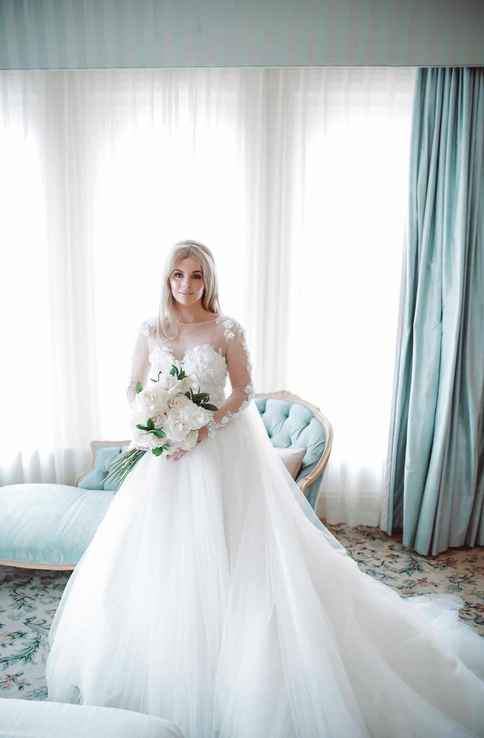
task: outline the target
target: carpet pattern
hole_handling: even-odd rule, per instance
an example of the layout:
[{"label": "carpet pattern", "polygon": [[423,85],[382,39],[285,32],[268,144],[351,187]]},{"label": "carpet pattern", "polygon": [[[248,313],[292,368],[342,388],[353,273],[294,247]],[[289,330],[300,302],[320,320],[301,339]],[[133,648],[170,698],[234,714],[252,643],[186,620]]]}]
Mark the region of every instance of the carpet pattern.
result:
[{"label": "carpet pattern", "polygon": [[[450,592],[459,594],[465,603],[459,616],[484,637],[484,548],[451,550],[433,558],[425,558],[403,547],[396,537],[390,537],[377,529],[363,526],[350,527],[343,524],[327,526],[347,549],[362,571],[392,587],[403,596],[436,592]],[[70,573],[7,567],[0,567],[0,697],[45,700],[48,695],[43,672],[48,651],[47,636],[55,612]]]},{"label": "carpet pattern", "polygon": [[362,526],[350,527],[345,524],[331,525],[325,524],[347,549],[362,571],[398,591],[401,596],[407,596],[436,593],[451,593],[459,595],[465,604],[459,613],[461,619],[472,626],[484,638],[484,547],[460,549],[454,548],[433,557],[425,557],[401,545],[401,535],[389,536],[377,528]]}]

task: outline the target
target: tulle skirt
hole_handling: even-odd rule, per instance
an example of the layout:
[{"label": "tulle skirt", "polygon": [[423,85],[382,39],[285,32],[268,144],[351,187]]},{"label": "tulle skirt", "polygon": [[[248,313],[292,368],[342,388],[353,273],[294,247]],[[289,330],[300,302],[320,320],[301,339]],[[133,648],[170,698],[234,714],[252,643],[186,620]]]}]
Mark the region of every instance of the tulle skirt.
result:
[{"label": "tulle skirt", "polygon": [[188,738],[484,738],[484,639],[458,619],[459,598],[450,594],[406,598],[364,573],[322,524],[274,452],[256,407],[252,404],[223,428],[177,461],[146,453],[120,487],[90,544],[69,579],[51,625],[46,673],[49,700],[120,707],[163,717],[175,723]]}]

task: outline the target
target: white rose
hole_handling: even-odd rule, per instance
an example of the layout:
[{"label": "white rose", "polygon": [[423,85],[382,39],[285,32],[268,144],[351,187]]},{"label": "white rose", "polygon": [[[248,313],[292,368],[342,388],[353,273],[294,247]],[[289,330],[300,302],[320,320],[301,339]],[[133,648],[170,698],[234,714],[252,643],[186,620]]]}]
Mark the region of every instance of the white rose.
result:
[{"label": "white rose", "polygon": [[145,413],[145,418],[152,417],[155,415],[162,415],[167,411],[170,394],[170,390],[166,390],[157,383],[152,386],[149,386],[139,393],[136,405],[136,408]]},{"label": "white rose", "polygon": [[186,376],[186,377],[182,379],[177,381],[169,390],[170,397],[179,395],[183,395],[191,389],[195,387],[195,382],[190,376]]},{"label": "white rose", "polygon": [[134,407],[131,416],[131,425],[136,427],[136,424],[141,424],[146,425],[147,418],[145,410],[137,409],[139,408]]},{"label": "white rose", "polygon": [[167,391],[168,391],[178,383],[176,377],[168,373],[163,373],[165,374],[161,375],[157,383],[161,387]]},{"label": "white rose", "polygon": [[181,412],[189,407],[194,404],[190,399],[183,394],[177,395],[171,398],[169,404],[170,406],[169,413],[177,412]]}]

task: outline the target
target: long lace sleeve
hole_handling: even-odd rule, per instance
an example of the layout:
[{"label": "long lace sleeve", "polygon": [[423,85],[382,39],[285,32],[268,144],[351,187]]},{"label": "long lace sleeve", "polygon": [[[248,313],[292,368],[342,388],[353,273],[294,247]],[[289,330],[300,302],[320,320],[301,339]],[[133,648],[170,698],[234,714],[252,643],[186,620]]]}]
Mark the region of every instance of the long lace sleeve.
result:
[{"label": "long lace sleeve", "polygon": [[225,355],[231,387],[231,393],[219,407],[208,424],[208,434],[211,438],[216,431],[222,428],[236,416],[240,414],[254,396],[254,390],[252,382],[252,369],[244,330],[238,322],[229,318],[223,321],[225,346]]},{"label": "long lace sleeve", "polygon": [[144,320],[139,329],[132,356],[130,374],[127,389],[127,395],[128,403],[131,405],[136,395],[136,386],[138,382],[144,384],[149,364],[149,352],[148,337],[152,329],[152,323],[148,320]]}]

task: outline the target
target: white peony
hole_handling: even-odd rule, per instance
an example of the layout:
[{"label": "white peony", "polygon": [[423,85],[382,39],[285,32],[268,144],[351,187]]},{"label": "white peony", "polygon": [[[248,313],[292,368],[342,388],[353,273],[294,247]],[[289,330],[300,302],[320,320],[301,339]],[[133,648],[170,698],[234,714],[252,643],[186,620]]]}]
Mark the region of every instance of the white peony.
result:
[{"label": "white peony", "polygon": [[211,417],[211,412],[197,405],[185,397],[179,397],[174,400],[173,408],[178,414],[179,418],[185,425],[191,429],[198,429],[207,423]]},{"label": "white peony", "polygon": [[145,414],[145,421],[148,417],[152,417],[155,415],[162,415],[167,412],[170,395],[171,390],[166,390],[157,383],[148,386],[137,395],[136,402],[136,409]]},{"label": "white peony", "polygon": [[203,409],[196,405],[188,398],[183,396],[179,396],[173,400],[170,411],[165,420],[163,427],[170,441],[177,443],[181,443],[188,435],[192,430],[197,430],[208,422],[210,415],[209,411]]},{"label": "white peony", "polygon": [[[132,410],[131,421],[133,444],[141,448],[150,449],[170,445],[163,453],[169,455],[181,448],[188,451],[197,444],[198,430],[210,420],[212,412],[200,407],[185,395],[190,389],[198,391],[198,384],[192,377],[187,376],[181,381],[172,376],[173,382],[157,382],[150,385],[137,394]],[[167,436],[161,439],[152,433],[136,428],[137,423],[146,427],[149,417],[153,420],[155,427],[163,430]]]},{"label": "white peony", "polygon": [[136,429],[134,433],[133,433],[135,445],[140,448],[151,449],[160,447],[165,445],[169,442],[166,437],[161,439],[155,436],[154,434]]},{"label": "white peony", "polygon": [[198,434],[198,430],[191,430],[188,434],[183,441],[171,445],[163,454],[169,456],[176,452],[180,448],[187,451],[194,447],[197,443]]},{"label": "white peony", "polygon": [[166,444],[166,438],[159,439],[153,434],[147,431],[142,430],[136,427],[138,424],[146,426],[149,416],[153,420],[155,427],[162,428],[165,420],[165,415],[150,415],[144,410],[135,408],[132,411],[130,421],[133,444],[138,447],[151,449]]},{"label": "white peony", "polygon": [[177,381],[168,391],[169,395],[172,397],[176,395],[183,395],[191,389],[195,389],[195,381],[190,376],[186,376],[186,377],[182,379]]}]

